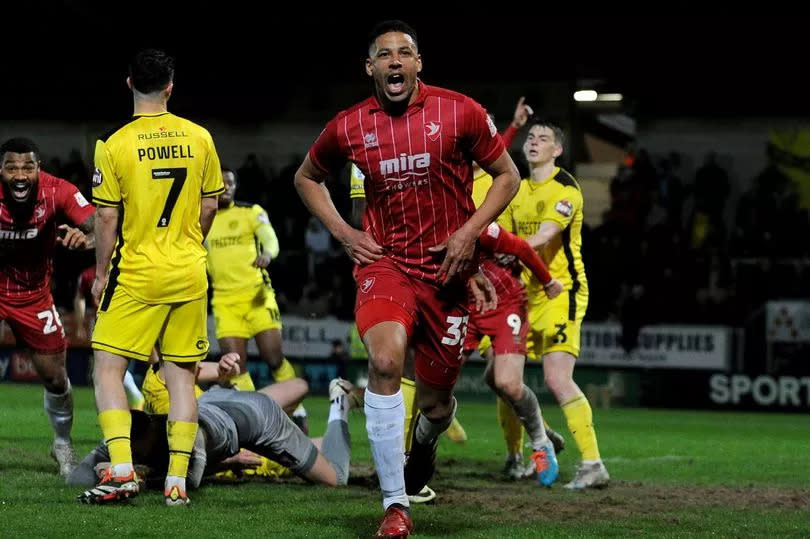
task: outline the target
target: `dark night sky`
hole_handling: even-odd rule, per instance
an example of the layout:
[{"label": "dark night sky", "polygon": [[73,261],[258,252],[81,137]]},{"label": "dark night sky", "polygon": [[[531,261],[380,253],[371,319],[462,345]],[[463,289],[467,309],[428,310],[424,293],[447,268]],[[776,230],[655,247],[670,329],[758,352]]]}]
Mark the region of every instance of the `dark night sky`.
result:
[{"label": "dark night sky", "polygon": [[652,117],[696,114],[713,116],[808,115],[810,88],[805,79],[807,22],[792,18],[749,18],[682,16],[660,17],[553,17],[547,14],[530,15],[519,8],[492,13],[475,12],[467,2],[464,19],[426,16],[413,7],[402,13],[358,9],[354,12],[319,13],[312,21],[303,14],[264,18],[238,0],[215,4],[198,23],[189,24],[183,3],[168,9],[161,3],[126,3],[132,17],[87,7],[85,3],[64,0],[53,7],[28,11],[28,24],[7,25],[20,17],[3,16],[3,61],[1,119],[52,118],[114,118],[130,112],[129,94],[123,83],[128,55],[142,46],[162,46],[178,57],[177,83],[183,87],[182,108],[205,107],[203,116],[244,118],[257,108],[272,114],[266,105],[307,87],[328,93],[330,83],[362,82],[365,35],[375,20],[399,16],[416,27],[425,64],[424,80],[453,88],[454,81],[524,82],[527,87],[541,82],[599,78],[606,80],[610,89],[626,93],[641,114]]}]

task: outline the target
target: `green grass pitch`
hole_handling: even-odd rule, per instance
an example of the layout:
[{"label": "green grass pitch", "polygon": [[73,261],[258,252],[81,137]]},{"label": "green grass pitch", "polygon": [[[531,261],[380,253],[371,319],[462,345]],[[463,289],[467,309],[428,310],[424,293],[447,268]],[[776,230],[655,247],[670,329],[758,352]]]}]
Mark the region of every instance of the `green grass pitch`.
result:
[{"label": "green grass pitch", "polygon": [[[578,454],[558,407],[545,407],[545,416],[569,441],[560,458],[561,482],[548,490],[533,481],[511,482],[502,479],[503,440],[496,422],[494,400],[490,403],[461,402],[458,415],[470,438],[463,446],[441,440],[438,473],[430,484],[438,493],[436,504],[413,507],[416,537],[500,537],[713,536],[717,537],[806,536],[810,533],[810,430],[807,415],[794,415],[629,409],[594,410],[601,452],[614,481],[609,488],[600,491],[568,492],[560,486],[572,477]],[[252,481],[234,485],[211,485],[190,493],[192,504],[186,508],[165,508],[159,491],[146,491],[127,506],[104,507],[82,506],[74,500],[80,489],[64,486],[48,453],[51,434],[42,406],[42,388],[35,385],[1,384],[0,389],[0,537],[177,537],[372,537],[381,514],[381,497],[377,489],[362,414],[351,413],[350,424],[353,442],[352,477],[347,488],[329,489],[294,479],[281,482]],[[101,439],[90,389],[75,388],[74,443],[82,456]],[[307,399],[312,435],[324,432],[328,404],[322,396]]]}]

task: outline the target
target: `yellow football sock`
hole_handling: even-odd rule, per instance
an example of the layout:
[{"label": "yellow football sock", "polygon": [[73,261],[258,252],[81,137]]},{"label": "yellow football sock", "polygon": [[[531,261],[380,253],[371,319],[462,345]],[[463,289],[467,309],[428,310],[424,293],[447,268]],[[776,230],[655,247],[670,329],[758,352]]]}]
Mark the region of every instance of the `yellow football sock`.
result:
[{"label": "yellow football sock", "polygon": [[255,387],[249,372],[246,371],[230,379],[232,385],[236,388],[241,391],[255,391]]},{"label": "yellow football sock", "polygon": [[169,452],[169,463],[167,475],[185,478],[187,474],[188,464],[192,451],[198,427],[197,422],[175,421],[167,421],[167,429]]},{"label": "yellow football sock", "polygon": [[503,432],[509,454],[518,453],[523,454],[524,429],[521,422],[511,405],[499,397],[497,399],[497,410],[499,422]]},{"label": "yellow football sock", "polygon": [[404,436],[405,450],[407,453],[410,449],[412,440],[412,432],[416,422],[417,413],[416,406],[416,389],[414,381],[403,377],[401,380],[401,391],[403,395],[405,410]]},{"label": "yellow football sock", "polygon": [[590,461],[600,460],[600,456],[595,431],[593,424],[592,411],[591,407],[585,395],[581,395],[562,405],[562,410],[566,418],[569,430],[570,430],[580,452],[583,460]]},{"label": "yellow football sock", "polygon": [[286,358],[283,358],[280,366],[272,371],[272,374],[276,382],[281,382],[292,379],[296,377],[296,373],[293,366],[291,364]]},{"label": "yellow football sock", "polygon": [[131,464],[132,460],[131,445],[130,441],[131,419],[130,410],[111,409],[99,413],[98,418],[104,439],[107,446],[110,457],[110,462],[112,466],[123,464]]},{"label": "yellow football sock", "polygon": [[463,443],[467,441],[467,435],[465,430],[461,424],[457,417],[454,417],[449,427],[445,432],[448,438],[453,442],[458,444]]}]

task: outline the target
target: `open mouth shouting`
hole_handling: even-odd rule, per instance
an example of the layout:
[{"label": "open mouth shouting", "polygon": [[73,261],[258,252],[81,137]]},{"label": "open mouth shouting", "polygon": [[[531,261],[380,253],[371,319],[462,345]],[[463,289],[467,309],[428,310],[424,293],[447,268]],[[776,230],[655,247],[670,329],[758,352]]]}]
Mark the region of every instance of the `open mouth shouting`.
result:
[{"label": "open mouth shouting", "polygon": [[386,90],[389,95],[399,95],[403,93],[405,89],[405,76],[399,73],[395,73],[387,76],[386,79]]},{"label": "open mouth shouting", "polygon": [[28,199],[32,189],[32,183],[26,180],[16,180],[9,182],[9,189],[14,201],[23,202]]}]

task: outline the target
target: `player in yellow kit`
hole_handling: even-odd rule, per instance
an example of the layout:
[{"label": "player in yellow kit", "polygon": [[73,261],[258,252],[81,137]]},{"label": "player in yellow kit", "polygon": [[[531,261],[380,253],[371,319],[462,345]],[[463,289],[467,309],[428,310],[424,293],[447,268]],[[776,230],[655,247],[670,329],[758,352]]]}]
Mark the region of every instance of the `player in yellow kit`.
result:
[{"label": "player in yellow kit", "polygon": [[93,374],[99,421],[112,463],[99,484],[78,497],[84,503],[110,503],[137,495],[139,488],[133,466],[130,439],[131,418],[122,381],[130,358],[147,361],[156,342],[161,352],[171,401],[167,426],[170,457],[164,491],[166,505],[187,505],[185,481],[189,459],[197,431],[197,402],[193,390],[198,361],[208,354],[205,262],[206,252],[202,245],[216,212],[216,197],[224,190],[219,161],[211,135],[202,127],[168,112],[167,103],[173,89],[174,59],[159,50],[144,50],[135,55],[131,63],[127,83],[134,95],[134,118],[96,141],[92,200],[99,206],[96,227],[96,276],[91,292],[99,304],[98,317],[91,340],[95,358]]},{"label": "player in yellow kit", "polygon": [[[271,261],[279,255],[279,243],[267,213],[259,205],[234,202],[234,196],[237,186],[235,171],[225,168],[221,171],[226,191],[218,199],[218,210],[205,244],[207,251],[207,266],[213,288],[212,307],[216,325],[216,335],[223,353],[234,352],[239,354],[241,374],[231,381],[240,390],[256,390],[247,368],[247,343],[250,338],[255,339],[261,358],[269,365],[276,383],[295,378],[296,374],[291,364],[284,358],[282,350],[281,318],[267,269]],[[294,421],[306,432],[306,410],[300,405],[293,414]]]},{"label": "player in yellow kit", "polygon": [[503,227],[528,241],[531,246],[539,251],[549,270],[564,285],[564,292],[555,299],[549,299],[542,292],[542,286],[530,273],[523,271],[529,298],[529,332],[527,346],[530,359],[542,359],[546,384],[559,402],[583,459],[574,479],[564,486],[571,489],[607,486],[609,475],[600,457],[590,406],[585,396],[573,379],[573,369],[580,350],[580,329],[588,303],[588,285],[580,252],[583,217],[583,198],[579,185],[571,174],[555,165],[555,159],[563,153],[563,131],[551,122],[538,121],[531,126],[523,150],[531,170],[531,177],[522,181],[518,193],[498,220]]}]

